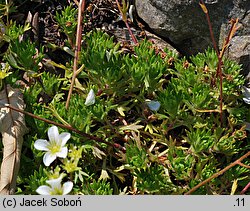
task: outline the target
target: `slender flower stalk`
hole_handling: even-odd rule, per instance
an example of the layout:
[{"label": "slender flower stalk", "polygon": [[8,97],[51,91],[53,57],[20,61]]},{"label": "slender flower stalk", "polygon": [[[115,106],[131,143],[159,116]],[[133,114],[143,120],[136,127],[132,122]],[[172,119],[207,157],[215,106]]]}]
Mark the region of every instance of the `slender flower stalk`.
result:
[{"label": "slender flower stalk", "polygon": [[128,7],[128,3],[125,2],[125,0],[122,1],[123,5],[122,3],[122,7],[120,4],[118,0],[116,0],[116,3],[118,7],[120,14],[121,12],[122,19],[124,22],[127,28],[132,39],[134,43],[134,44],[138,44],[138,42],[131,29],[128,23],[127,15]]},{"label": "slender flower stalk", "polygon": [[82,24],[83,16],[82,12],[83,13],[85,9],[86,0],[80,0],[80,1],[78,5],[78,17],[77,32],[76,37],[75,54],[73,70],[73,74],[69,91],[67,98],[66,105],[65,104],[66,109],[68,109],[71,96],[73,91],[73,86],[74,88],[75,81],[77,74],[79,54],[81,49],[82,30]]},{"label": "slender flower stalk", "polygon": [[205,4],[203,0],[200,0],[200,3],[199,3],[202,9],[206,16],[209,28],[211,39],[218,58],[218,63],[216,73],[216,77],[220,76],[219,77],[220,81],[220,117],[221,127],[223,123],[223,76],[222,69],[223,63],[222,59],[226,49],[227,48],[230,41],[238,29],[239,27],[237,26],[238,20],[239,19],[231,19],[230,24],[231,22],[231,27],[227,37],[224,43],[223,42],[222,50],[220,51],[218,50],[217,43],[216,43],[212,28],[212,26],[209,14]]},{"label": "slender flower stalk", "polygon": [[[61,124],[57,122],[47,119],[41,117],[33,114],[29,112],[19,109],[8,104],[2,103],[0,101],[0,105],[6,107],[10,109],[24,114],[32,117],[38,120],[48,123],[48,124],[52,124],[65,129],[70,130],[88,139],[89,140],[95,141],[100,143],[104,143],[110,146],[118,149],[124,152],[126,152],[126,148],[122,146],[119,144],[115,143],[111,143],[102,139],[102,138],[97,137],[83,132],[76,129],[69,125],[70,126],[62,124]],[[104,148],[103,151],[105,151]],[[84,141],[83,139],[82,141]]]}]

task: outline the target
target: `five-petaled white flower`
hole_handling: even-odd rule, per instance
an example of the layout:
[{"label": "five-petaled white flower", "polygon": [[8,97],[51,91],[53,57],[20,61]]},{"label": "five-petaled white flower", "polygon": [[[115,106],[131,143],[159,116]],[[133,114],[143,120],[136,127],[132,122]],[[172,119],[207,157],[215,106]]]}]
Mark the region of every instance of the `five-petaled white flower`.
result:
[{"label": "five-petaled white flower", "polygon": [[34,147],[39,150],[47,151],[44,156],[43,159],[44,164],[47,166],[48,166],[57,158],[55,157],[66,158],[68,151],[67,147],[65,147],[65,145],[70,138],[70,133],[64,132],[60,134],[59,135],[58,128],[55,126],[53,126],[48,129],[48,133],[49,141],[42,139],[35,140]]},{"label": "five-petaled white flower", "polygon": [[73,182],[69,181],[61,185],[62,180],[62,176],[58,177],[60,178],[48,180],[45,182],[49,184],[49,186],[45,185],[43,185],[37,188],[36,192],[41,195],[65,195],[69,193],[72,190],[73,186]]},{"label": "five-petaled white flower", "polygon": [[93,90],[94,89],[91,89],[88,94],[86,99],[85,104],[87,106],[93,105],[95,102],[95,94]]}]

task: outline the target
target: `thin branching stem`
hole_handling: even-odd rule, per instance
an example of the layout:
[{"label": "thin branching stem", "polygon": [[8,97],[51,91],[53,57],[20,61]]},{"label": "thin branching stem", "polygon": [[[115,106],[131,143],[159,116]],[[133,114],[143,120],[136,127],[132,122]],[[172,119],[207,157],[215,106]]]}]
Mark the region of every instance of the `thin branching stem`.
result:
[{"label": "thin branching stem", "polygon": [[218,76],[219,74],[220,80],[220,121],[222,127],[223,121],[223,84],[222,67],[222,58],[219,56],[221,55],[218,49],[217,44],[215,40],[215,39],[214,35],[210,18],[208,11],[203,0],[201,0],[200,3],[200,5],[202,9],[206,16],[207,22],[209,27],[210,35],[213,45],[214,49],[216,52],[218,59],[217,71],[216,76]]},{"label": "thin branching stem", "polygon": [[78,7],[78,19],[77,32],[76,37],[75,54],[73,70],[73,75],[71,81],[71,83],[69,91],[67,98],[66,105],[66,109],[68,109],[71,96],[73,91],[73,86],[74,88],[75,81],[77,74],[78,65],[79,55],[81,48],[82,31],[82,27],[83,13],[85,9],[86,0],[80,0]]},{"label": "thin branching stem", "polygon": [[222,67],[223,61],[222,61],[226,48],[227,48],[230,41],[234,34],[237,29],[236,24],[238,23],[238,19],[234,20],[233,18],[230,22],[231,22],[231,27],[225,42],[223,44],[222,49],[218,57],[218,62],[217,71],[216,75],[219,76],[220,80],[220,121],[222,126],[223,116],[222,112],[223,106],[223,80]]},{"label": "thin branching stem", "polygon": [[250,187],[250,182],[249,182],[240,193],[241,194],[243,195]]},{"label": "thin branching stem", "polygon": [[[126,12],[127,12],[125,9],[125,7],[129,6],[127,5],[123,5],[123,9],[121,6],[118,0],[116,0],[116,2],[118,9],[122,16],[122,20],[123,20],[127,28],[132,39],[134,43],[134,44],[138,44],[138,42],[132,31],[130,26],[129,26]],[[125,0],[123,3],[125,4]]]},{"label": "thin branching stem", "polygon": [[250,156],[250,151],[248,152],[238,159],[220,171],[214,174],[210,177],[197,185],[191,189],[187,192],[186,191],[185,195],[188,195],[192,193],[198,189],[199,188],[211,181],[212,179],[216,178],[221,175],[223,174],[231,168],[235,166],[236,165],[240,165],[238,164],[242,162],[241,161]]},{"label": "thin branching stem", "polygon": [[239,165],[246,168],[250,169],[250,166],[242,163],[243,162],[238,162]]},{"label": "thin branching stem", "polygon": [[220,81],[220,121],[222,127],[223,124],[223,82],[222,67],[222,59],[220,58],[218,58],[218,62],[217,69],[219,75]]},{"label": "thin branching stem", "polygon": [[213,33],[211,21],[209,16],[208,11],[203,0],[201,0],[200,3],[199,3],[203,11],[206,15],[207,21],[209,27],[210,35],[215,50],[218,58],[218,63],[217,67],[216,76],[217,78],[219,75],[220,81],[220,119],[221,127],[223,124],[223,78],[222,69],[223,61],[222,61],[225,51],[228,46],[228,45],[234,34],[238,28],[237,27],[238,19],[234,20],[233,18],[230,22],[231,22],[231,27],[227,37],[224,43],[223,44],[222,49],[219,53],[218,47],[216,43],[215,38]]},{"label": "thin branching stem", "polygon": [[224,55],[226,48],[227,48],[230,41],[238,28],[237,26],[238,20],[239,19],[232,19],[230,20],[231,26],[231,27],[227,37],[224,43],[223,42],[223,46],[219,56],[220,59],[222,59]]},{"label": "thin branching stem", "polygon": [[138,44],[138,42],[132,31],[130,26],[129,25],[127,20],[126,19],[125,24],[126,26],[132,39],[134,43],[134,44]]},{"label": "thin branching stem", "polygon": [[70,125],[66,125],[55,122],[51,120],[46,119],[38,116],[26,111],[22,110],[19,109],[8,104],[6,104],[2,105],[8,108],[32,117],[36,119],[40,120],[49,124],[51,124],[57,126],[61,128],[67,129],[76,133],[88,139],[89,140],[93,140],[100,143],[104,143],[115,148],[117,148],[122,151],[124,152],[127,150],[119,144],[115,143],[114,144],[106,141],[100,138],[83,132],[78,130]]},{"label": "thin branching stem", "polygon": [[209,27],[210,35],[213,45],[214,48],[216,52],[218,57],[219,57],[219,52],[216,41],[215,40],[214,34],[213,32],[213,28],[211,22],[210,17],[208,13],[208,11],[203,0],[201,0],[200,3],[200,5],[202,9],[206,16],[207,22]]}]

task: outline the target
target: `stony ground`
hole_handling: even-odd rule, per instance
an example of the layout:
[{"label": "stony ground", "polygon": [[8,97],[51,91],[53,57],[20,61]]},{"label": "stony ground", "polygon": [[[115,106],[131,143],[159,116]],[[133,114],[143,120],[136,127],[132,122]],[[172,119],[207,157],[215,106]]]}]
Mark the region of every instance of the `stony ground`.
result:
[{"label": "stony ground", "polygon": [[[24,24],[27,19],[29,12],[32,16],[31,23],[33,27],[38,29],[38,33],[36,38],[40,44],[47,44],[48,42],[53,43],[60,46],[64,46],[65,34],[61,31],[60,31],[57,23],[55,20],[55,16],[56,12],[60,12],[64,7],[69,5],[70,3],[77,7],[76,3],[74,3],[78,1],[66,0],[56,0],[54,1],[44,0],[36,1],[25,1],[21,3],[17,6],[17,11],[11,15],[11,18],[21,24]],[[100,29],[105,31],[111,35],[115,35],[116,39],[122,42],[126,42],[130,43],[130,38],[127,33],[125,25],[121,19],[115,0],[96,0],[92,1],[86,1],[86,7],[84,25],[84,29],[83,34],[94,29]],[[133,32],[139,36],[139,37],[143,37],[143,34],[137,24],[130,22],[132,28],[133,27]],[[34,35],[31,35],[31,38],[34,39]]]}]

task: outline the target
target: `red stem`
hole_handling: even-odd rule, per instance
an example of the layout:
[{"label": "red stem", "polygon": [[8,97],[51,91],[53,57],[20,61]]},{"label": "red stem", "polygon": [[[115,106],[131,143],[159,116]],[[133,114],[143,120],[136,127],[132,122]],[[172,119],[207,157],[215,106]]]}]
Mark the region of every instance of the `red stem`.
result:
[{"label": "red stem", "polygon": [[[184,194],[187,195],[188,195],[192,193],[197,190],[197,189],[201,187],[212,180],[212,179],[216,178],[221,175],[223,174],[231,168],[235,166],[235,165],[239,165],[239,161],[240,162],[249,156],[250,156],[250,150],[249,152],[245,154],[241,157],[232,163],[225,167],[225,168],[214,174],[210,177],[205,180],[194,187]],[[245,186],[244,190],[246,188]]]},{"label": "red stem", "polygon": [[62,128],[70,130],[82,136],[87,138],[87,139],[96,141],[102,143],[104,143],[115,148],[117,148],[122,151],[125,152],[126,152],[126,148],[121,146],[120,144],[115,143],[113,144],[102,139],[98,137],[94,136],[88,134],[83,132],[76,129],[71,126],[67,125],[65,125],[55,122],[51,120],[46,119],[35,115],[29,112],[22,110],[19,109],[8,104],[4,105],[4,106],[8,108],[32,117],[39,120],[46,122],[46,123],[55,125]]},{"label": "red stem", "polygon": [[218,60],[217,72],[219,76],[220,80],[220,122],[222,127],[223,121],[223,112],[222,114],[223,110],[223,80],[222,67],[221,69],[222,63],[222,58],[219,57]]},{"label": "red stem", "polygon": [[127,19],[125,22],[126,26],[128,29],[130,35],[134,43],[134,44],[138,44],[138,42],[131,29],[129,25]]},{"label": "red stem", "polygon": [[81,37],[82,31],[82,22],[83,16],[82,14],[85,9],[85,6],[86,0],[80,0],[78,8],[78,19],[77,32],[76,39],[75,54],[73,70],[73,74],[71,83],[70,88],[67,99],[66,104],[66,109],[68,109],[70,100],[72,94],[75,81],[77,73],[78,65],[79,53],[81,49],[81,43],[82,35]]},{"label": "red stem", "polygon": [[250,189],[250,181],[245,187],[240,193],[240,194],[244,194],[248,189],[249,187]]},{"label": "red stem", "polygon": [[[213,31],[212,27],[213,29],[211,22],[210,17],[208,13],[208,12],[209,11],[205,12],[207,21],[209,27],[210,35],[213,45],[214,48],[216,52],[218,57],[219,57],[219,52],[216,41],[215,40],[214,34]],[[205,4],[203,0],[201,0],[201,2],[205,7]]]},{"label": "red stem", "polygon": [[138,42],[131,29],[128,23],[127,18],[125,13],[124,15],[124,11],[122,11],[121,7],[118,0],[116,0],[116,3],[118,7],[118,9],[122,16],[122,20],[123,20],[127,28],[132,39],[134,43],[134,44],[138,44]]}]

